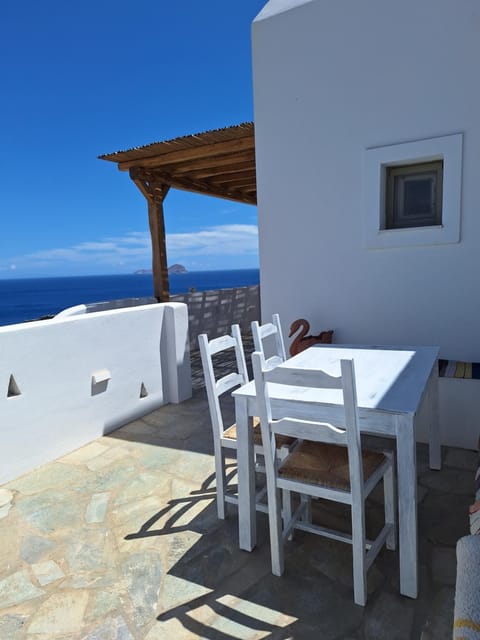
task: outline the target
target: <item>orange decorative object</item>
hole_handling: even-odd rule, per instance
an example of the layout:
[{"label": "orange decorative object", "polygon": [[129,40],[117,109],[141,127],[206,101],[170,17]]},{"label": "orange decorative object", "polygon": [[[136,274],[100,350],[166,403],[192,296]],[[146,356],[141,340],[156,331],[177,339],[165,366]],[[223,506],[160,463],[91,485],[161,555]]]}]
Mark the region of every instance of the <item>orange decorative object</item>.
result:
[{"label": "orange decorative object", "polygon": [[291,324],[289,337],[291,337],[298,331],[300,331],[293,341],[290,347],[289,352],[291,356],[295,355],[300,352],[313,345],[318,343],[331,344],[334,331],[332,330],[323,331],[316,336],[307,334],[310,329],[310,326],[308,321],[304,319],[297,319]]}]

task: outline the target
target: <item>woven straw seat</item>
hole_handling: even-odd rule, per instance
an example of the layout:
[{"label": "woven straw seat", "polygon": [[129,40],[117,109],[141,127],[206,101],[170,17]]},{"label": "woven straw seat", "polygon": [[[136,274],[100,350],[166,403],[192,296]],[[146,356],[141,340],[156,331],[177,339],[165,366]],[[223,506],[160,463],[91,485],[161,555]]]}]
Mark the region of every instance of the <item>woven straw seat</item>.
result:
[{"label": "woven straw seat", "polygon": [[[260,419],[257,417],[253,417],[253,428],[254,432],[253,439],[254,445],[262,446],[262,441],[260,423]],[[295,441],[295,439],[289,436],[277,435],[276,438],[277,447],[286,446],[292,445]],[[228,439],[235,440],[237,439],[237,427],[235,423],[225,430],[223,434],[223,437]]]},{"label": "woven straw seat", "polygon": [[[316,442],[304,441],[290,455],[279,469],[279,476],[293,480],[298,480],[334,489],[350,491],[350,480],[348,454],[348,447]],[[362,450],[363,475],[365,482],[385,460],[385,456],[381,453],[368,450]]]}]

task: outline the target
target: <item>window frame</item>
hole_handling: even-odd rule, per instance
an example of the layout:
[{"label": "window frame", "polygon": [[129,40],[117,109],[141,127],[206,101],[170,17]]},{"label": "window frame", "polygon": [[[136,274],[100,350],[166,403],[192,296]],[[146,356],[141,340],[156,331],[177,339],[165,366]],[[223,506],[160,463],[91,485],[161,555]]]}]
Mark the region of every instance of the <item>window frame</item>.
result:
[{"label": "window frame", "polygon": [[[460,237],[463,143],[463,133],[454,133],[443,136],[407,142],[364,148],[363,160],[362,196],[363,202],[363,246],[367,249],[384,249],[411,246],[436,245],[455,243],[460,242]],[[427,162],[443,160],[444,167],[443,174],[442,225],[388,229],[385,228],[386,166],[428,163]]]}]

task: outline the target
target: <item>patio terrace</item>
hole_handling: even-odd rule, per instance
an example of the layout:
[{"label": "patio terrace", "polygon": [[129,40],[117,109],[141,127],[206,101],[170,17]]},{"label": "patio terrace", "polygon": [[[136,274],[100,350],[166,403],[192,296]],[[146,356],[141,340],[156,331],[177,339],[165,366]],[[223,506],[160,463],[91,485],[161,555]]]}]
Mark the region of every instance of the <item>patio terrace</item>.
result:
[{"label": "patio terrace", "polygon": [[[214,458],[209,414],[197,353],[192,355],[194,398],[178,405],[167,405],[0,488],[0,639],[7,640],[149,640],[205,638],[211,640],[256,639],[375,640],[452,638],[456,540],[468,532],[467,510],[472,498],[476,454],[461,449],[443,448],[443,470],[429,471],[426,446],[418,447],[420,556],[420,595],[416,601],[399,595],[398,554],[383,550],[369,573],[369,601],[364,609],[353,604],[350,549],[347,545],[299,532],[288,546],[285,575],[281,578],[271,575],[267,515],[258,514],[258,547],[252,554],[238,550],[237,515],[233,507],[226,522],[217,520],[214,498]],[[316,513],[327,525],[349,528],[349,512],[341,506],[317,502]],[[374,529],[383,518],[381,492],[375,491],[368,503],[367,523]]]}]

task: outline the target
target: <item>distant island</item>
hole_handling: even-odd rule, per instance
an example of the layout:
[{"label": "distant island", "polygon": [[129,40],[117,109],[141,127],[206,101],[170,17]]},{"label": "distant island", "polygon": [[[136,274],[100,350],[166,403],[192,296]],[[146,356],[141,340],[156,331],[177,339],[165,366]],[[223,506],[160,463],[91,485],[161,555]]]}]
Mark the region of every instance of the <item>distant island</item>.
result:
[{"label": "distant island", "polygon": [[187,270],[183,265],[179,264],[174,264],[168,268],[168,273],[170,274],[174,274],[187,273]]},{"label": "distant island", "polygon": [[[187,269],[182,265],[180,264],[173,264],[175,265],[171,265],[168,269],[168,273],[171,274],[181,274],[188,273]],[[139,275],[149,274],[153,273],[151,269],[139,269],[134,272],[134,274]]]}]

